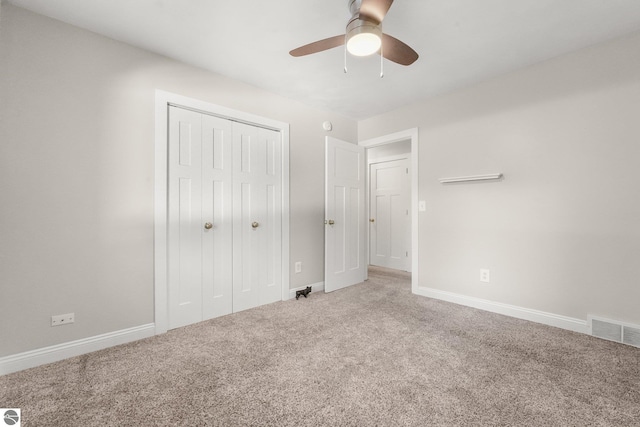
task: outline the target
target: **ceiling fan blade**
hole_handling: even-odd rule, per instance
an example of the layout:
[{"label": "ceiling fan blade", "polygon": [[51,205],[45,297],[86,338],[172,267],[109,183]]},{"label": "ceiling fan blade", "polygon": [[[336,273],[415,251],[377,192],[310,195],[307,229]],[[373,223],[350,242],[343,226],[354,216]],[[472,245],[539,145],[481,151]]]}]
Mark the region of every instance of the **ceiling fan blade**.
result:
[{"label": "ceiling fan blade", "polygon": [[362,0],[359,12],[361,16],[362,15],[381,23],[386,15],[394,0]]},{"label": "ceiling fan blade", "polygon": [[345,35],[339,35],[314,42],[300,47],[290,51],[290,55],[297,57],[303,56],[316,53],[336,47],[344,45],[345,41]]},{"label": "ceiling fan blade", "polygon": [[382,49],[384,58],[405,66],[410,65],[418,59],[419,55],[413,49],[403,42],[387,34],[383,34],[382,43]]}]

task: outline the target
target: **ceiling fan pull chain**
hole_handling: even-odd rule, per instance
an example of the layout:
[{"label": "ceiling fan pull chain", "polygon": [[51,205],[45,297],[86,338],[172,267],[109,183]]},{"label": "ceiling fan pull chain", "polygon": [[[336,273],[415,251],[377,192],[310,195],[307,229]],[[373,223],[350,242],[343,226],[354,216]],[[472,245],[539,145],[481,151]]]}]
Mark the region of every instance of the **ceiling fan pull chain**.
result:
[{"label": "ceiling fan pull chain", "polygon": [[383,44],[381,44],[380,49],[380,56],[381,60],[380,65],[381,65],[380,72],[380,78],[383,78],[384,76],[383,59],[384,59],[383,54]]},{"label": "ceiling fan pull chain", "polygon": [[347,68],[347,35],[345,34],[344,53],[344,71],[345,75],[348,71]]}]

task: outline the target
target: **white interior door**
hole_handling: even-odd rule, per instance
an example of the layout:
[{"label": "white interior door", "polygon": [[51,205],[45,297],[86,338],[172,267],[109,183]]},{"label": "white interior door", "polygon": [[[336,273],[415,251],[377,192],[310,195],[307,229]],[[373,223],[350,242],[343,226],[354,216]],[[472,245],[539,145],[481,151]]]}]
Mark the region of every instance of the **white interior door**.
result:
[{"label": "white interior door", "polygon": [[168,249],[169,313],[169,328],[175,328],[202,320],[202,263],[201,250],[202,228],[201,154],[202,138],[201,115],[193,112],[171,107],[169,113],[170,117],[169,128],[169,141],[168,238],[171,244]]},{"label": "white interior door", "polygon": [[282,274],[281,270],[282,258],[282,223],[281,154],[282,146],[279,132],[234,122],[233,126],[234,150],[234,210],[233,287],[233,308],[234,312],[281,300]]},{"label": "white interior door", "polygon": [[230,249],[232,242],[232,199],[231,122],[218,118],[171,106],[169,112],[168,227],[168,280],[169,328],[174,328],[231,313],[232,307],[232,257]]},{"label": "white interior door", "polygon": [[409,159],[402,159],[370,164],[370,200],[370,264],[395,269],[410,271],[410,228]]},{"label": "white interior door", "polygon": [[367,267],[365,254],[366,230],[365,185],[365,152],[363,147],[327,136],[326,142],[325,167],[325,291],[329,292],[361,282],[366,279]]}]

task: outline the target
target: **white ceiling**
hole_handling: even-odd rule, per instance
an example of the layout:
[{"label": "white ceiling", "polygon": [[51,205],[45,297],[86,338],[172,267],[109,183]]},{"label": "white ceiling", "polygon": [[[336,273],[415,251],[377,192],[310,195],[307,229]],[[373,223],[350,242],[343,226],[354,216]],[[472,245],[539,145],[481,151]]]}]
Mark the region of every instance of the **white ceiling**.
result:
[{"label": "white ceiling", "polygon": [[337,48],[310,56],[294,58],[287,53],[292,49],[314,41],[343,33],[349,16],[346,0],[7,0],[13,4],[107,36],[253,85],[321,109],[334,111],[355,119],[368,118],[416,101],[480,81],[571,51],[640,30],[640,0],[395,0],[384,22],[383,30],[413,47],[421,55],[417,62],[407,67],[384,61],[385,78],[379,79],[380,57],[348,58],[349,73],[343,74],[343,48]]}]

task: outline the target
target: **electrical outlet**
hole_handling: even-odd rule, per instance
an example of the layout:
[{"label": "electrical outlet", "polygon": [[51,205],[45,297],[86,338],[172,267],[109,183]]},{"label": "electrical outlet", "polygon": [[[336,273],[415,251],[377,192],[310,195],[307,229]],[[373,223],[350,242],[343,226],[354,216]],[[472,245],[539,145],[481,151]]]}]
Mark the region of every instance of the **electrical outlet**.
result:
[{"label": "electrical outlet", "polygon": [[480,281],[484,283],[490,283],[490,270],[488,269],[480,269]]},{"label": "electrical outlet", "polygon": [[302,262],[296,262],[295,265],[295,273],[301,273],[302,271]]},{"label": "electrical outlet", "polygon": [[67,324],[74,323],[75,319],[74,318],[74,313],[69,313],[67,314],[59,315],[55,315],[51,317],[51,326],[59,326]]}]

